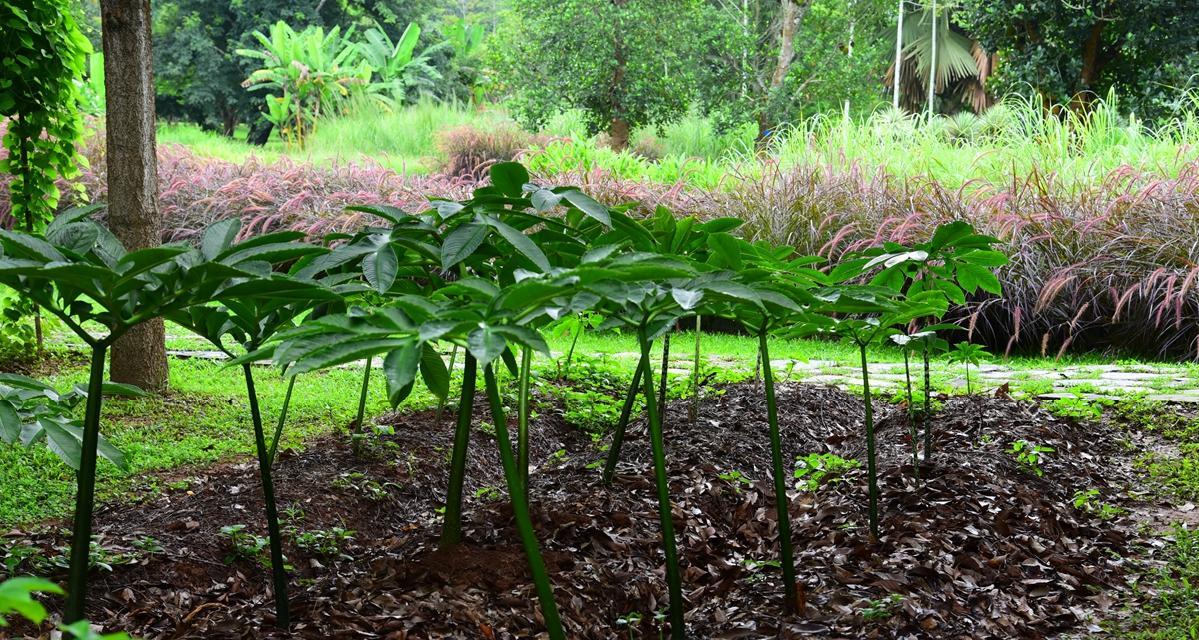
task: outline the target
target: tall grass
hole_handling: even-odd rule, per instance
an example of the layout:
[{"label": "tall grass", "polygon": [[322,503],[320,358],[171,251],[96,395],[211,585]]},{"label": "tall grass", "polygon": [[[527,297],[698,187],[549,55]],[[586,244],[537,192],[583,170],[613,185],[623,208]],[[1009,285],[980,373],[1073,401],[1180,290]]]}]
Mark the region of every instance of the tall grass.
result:
[{"label": "tall grass", "polygon": [[[547,122],[524,157],[526,162],[545,174],[606,172],[619,179],[684,185],[702,189],[736,189],[728,174],[760,176],[764,168],[816,166],[847,171],[882,169],[895,177],[930,179],[949,189],[1001,188],[1016,179],[1037,175],[1052,176],[1058,184],[1085,186],[1100,181],[1121,166],[1166,178],[1175,178],[1195,155],[1199,136],[1199,107],[1151,130],[1133,114],[1122,113],[1118,99],[1111,95],[1085,117],[1062,107],[1016,98],[1006,100],[982,115],[962,114],[953,117],[915,118],[887,109],[862,118],[823,113],[780,128],[763,150],[755,146],[756,127],[750,124],[720,132],[710,119],[694,113],[662,129],[646,128],[633,132],[631,149],[617,153],[605,145],[603,136],[588,137],[581,113],[569,110]],[[182,143],[202,155],[240,163],[252,155],[268,163],[285,154],[298,161],[345,163],[367,159],[401,173],[438,172],[448,161],[437,145],[440,132],[472,128],[483,132],[516,126],[502,106],[482,110],[427,100],[400,110],[386,111],[375,105],[363,105],[348,116],[320,121],[310,144],[303,151],[289,151],[275,141],[261,149],[184,126],[163,127],[162,141]]]}]

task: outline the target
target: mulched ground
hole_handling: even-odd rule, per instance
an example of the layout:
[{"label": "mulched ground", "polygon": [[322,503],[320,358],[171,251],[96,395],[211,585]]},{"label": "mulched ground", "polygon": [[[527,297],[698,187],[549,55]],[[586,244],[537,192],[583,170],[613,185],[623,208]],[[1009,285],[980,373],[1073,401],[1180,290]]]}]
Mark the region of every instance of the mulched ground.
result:
[{"label": "mulched ground", "polygon": [[[1103,502],[1134,508],[1125,491],[1137,483],[1116,428],[1058,420],[1033,405],[1000,398],[950,399],[934,419],[935,454],[914,479],[906,419],[898,408],[878,401],[883,536],[869,543],[864,466],[812,491],[795,491],[790,506],[805,609],[801,615],[783,617],[774,512],[764,406],[759,388],[748,384],[723,388],[705,401],[697,426],[689,425],[686,402],[670,407],[666,427],[675,524],[682,556],[689,638],[1049,638],[1088,634],[1099,620],[1116,616],[1137,544],[1132,515],[1105,521],[1071,506],[1076,491],[1099,488]],[[280,503],[299,530],[355,530],[341,557],[318,557],[291,545],[294,638],[544,638],[534,595],[513,524],[494,441],[477,429],[473,435],[464,544],[444,551],[437,546],[452,430],[450,415],[437,425],[429,412],[388,417],[396,431],[357,456],[341,441],[318,442],[300,454],[282,453],[276,475]],[[137,504],[110,505],[97,512],[97,527],[106,550],[135,552],[134,541],[152,535],[163,549],[96,575],[90,617],[111,629],[124,629],[146,638],[289,638],[274,630],[268,574],[252,560],[225,561],[231,547],[219,530],[236,523],[263,534],[256,465],[243,462],[162,478],[163,491]],[[604,455],[588,436],[564,423],[558,408],[542,402],[533,445],[533,514],[570,638],[657,638],[666,602],[656,503],[643,422],[633,423],[615,486],[605,489],[593,464]],[[835,389],[789,384],[779,390],[785,455],[827,452],[864,461],[861,400]],[[1053,447],[1035,475],[1005,450],[1017,439]],[[66,541],[52,525],[38,534],[12,532],[6,541],[50,550]],[[749,482],[720,478],[735,471]]]}]

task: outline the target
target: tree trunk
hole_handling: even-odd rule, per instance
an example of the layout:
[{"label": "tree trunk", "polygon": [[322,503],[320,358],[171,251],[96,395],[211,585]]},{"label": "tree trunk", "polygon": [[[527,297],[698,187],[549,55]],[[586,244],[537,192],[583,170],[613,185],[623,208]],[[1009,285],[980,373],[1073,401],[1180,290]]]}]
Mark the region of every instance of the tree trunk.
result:
[{"label": "tree trunk", "polygon": [[624,150],[628,147],[630,131],[630,127],[628,122],[618,117],[613,119],[610,124],[608,132],[612,150],[620,151]]},{"label": "tree trunk", "polygon": [[903,57],[903,27],[905,11],[904,0],[900,0],[899,5],[897,21],[895,56],[893,67],[893,109],[898,110],[900,106],[900,81],[902,69]]},{"label": "tree trunk", "polygon": [[794,57],[794,39],[797,27],[799,8],[794,0],[781,0],[780,46],[777,65],[771,81],[771,89],[775,90],[781,88]]},{"label": "tree trunk", "polygon": [[[155,140],[154,86],[152,75],[151,14],[149,0],[101,0],[102,38],[105,65],[108,207],[108,225],[129,251],[159,245]],[[164,325],[160,319],[137,325],[113,345],[110,374],[114,381],[129,383],[150,391],[163,390],[168,382]]]},{"label": "tree trunk", "polygon": [[1085,113],[1089,111],[1094,100],[1095,96],[1093,88],[1098,79],[1103,66],[1102,51],[1102,34],[1105,24],[1104,22],[1096,22],[1092,27],[1084,45],[1082,67],[1079,79],[1079,87],[1072,99],[1072,107],[1076,112]]}]

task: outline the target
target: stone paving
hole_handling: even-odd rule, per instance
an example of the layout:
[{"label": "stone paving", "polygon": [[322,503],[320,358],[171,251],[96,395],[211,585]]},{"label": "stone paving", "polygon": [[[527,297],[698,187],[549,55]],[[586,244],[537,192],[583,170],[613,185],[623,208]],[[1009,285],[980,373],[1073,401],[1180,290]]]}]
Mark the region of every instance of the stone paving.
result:
[{"label": "stone paving", "polygon": [[[1162,402],[1199,404],[1199,371],[1184,365],[1152,364],[1118,365],[1068,365],[1030,369],[1010,367],[1000,364],[984,364],[971,370],[972,384],[976,390],[990,391],[1007,383],[1015,395],[1032,395],[1047,400],[1080,397],[1088,399],[1110,398],[1141,393],[1148,399]],[[862,383],[860,368],[855,364],[826,360],[802,360],[778,359],[770,362],[779,382],[797,382],[837,386],[843,388],[860,387]],[[880,390],[898,390],[905,382],[903,362],[880,362],[868,364],[871,387]],[[934,386],[949,386],[965,390],[966,383],[963,366],[933,363]],[[718,356],[709,356],[709,367],[753,371],[756,362]],[[189,350],[168,350],[172,357],[220,360],[226,357],[219,351]],[[692,363],[688,358],[671,358],[670,372],[678,376],[690,375]],[[640,356],[634,352],[622,352],[609,355],[614,359],[634,361]],[[913,363],[913,381],[918,385],[919,363]],[[372,366],[382,367],[382,359],[375,359]]]}]

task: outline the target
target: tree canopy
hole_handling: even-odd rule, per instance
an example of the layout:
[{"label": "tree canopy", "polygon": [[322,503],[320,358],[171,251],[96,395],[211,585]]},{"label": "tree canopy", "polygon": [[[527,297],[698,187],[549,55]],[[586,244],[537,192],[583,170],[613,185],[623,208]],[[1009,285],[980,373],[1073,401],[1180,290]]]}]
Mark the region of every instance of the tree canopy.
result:
[{"label": "tree canopy", "polygon": [[526,124],[537,127],[565,108],[580,109],[591,134],[607,130],[617,148],[626,145],[630,128],[669,122],[685,112],[695,89],[703,5],[699,0],[619,0],[596,2],[589,0],[530,0],[515,4],[496,35],[492,61],[505,88],[511,93],[513,109]]},{"label": "tree canopy", "polygon": [[991,88],[998,93],[1027,93],[1030,87],[1051,103],[1085,103],[1096,97],[1105,97],[1111,90],[1149,117],[1168,115],[1171,90],[1188,84],[1199,45],[1199,7],[1194,1],[1156,0],[1087,0],[1071,4],[1056,0],[970,0],[955,15],[965,29],[1002,60]]}]

